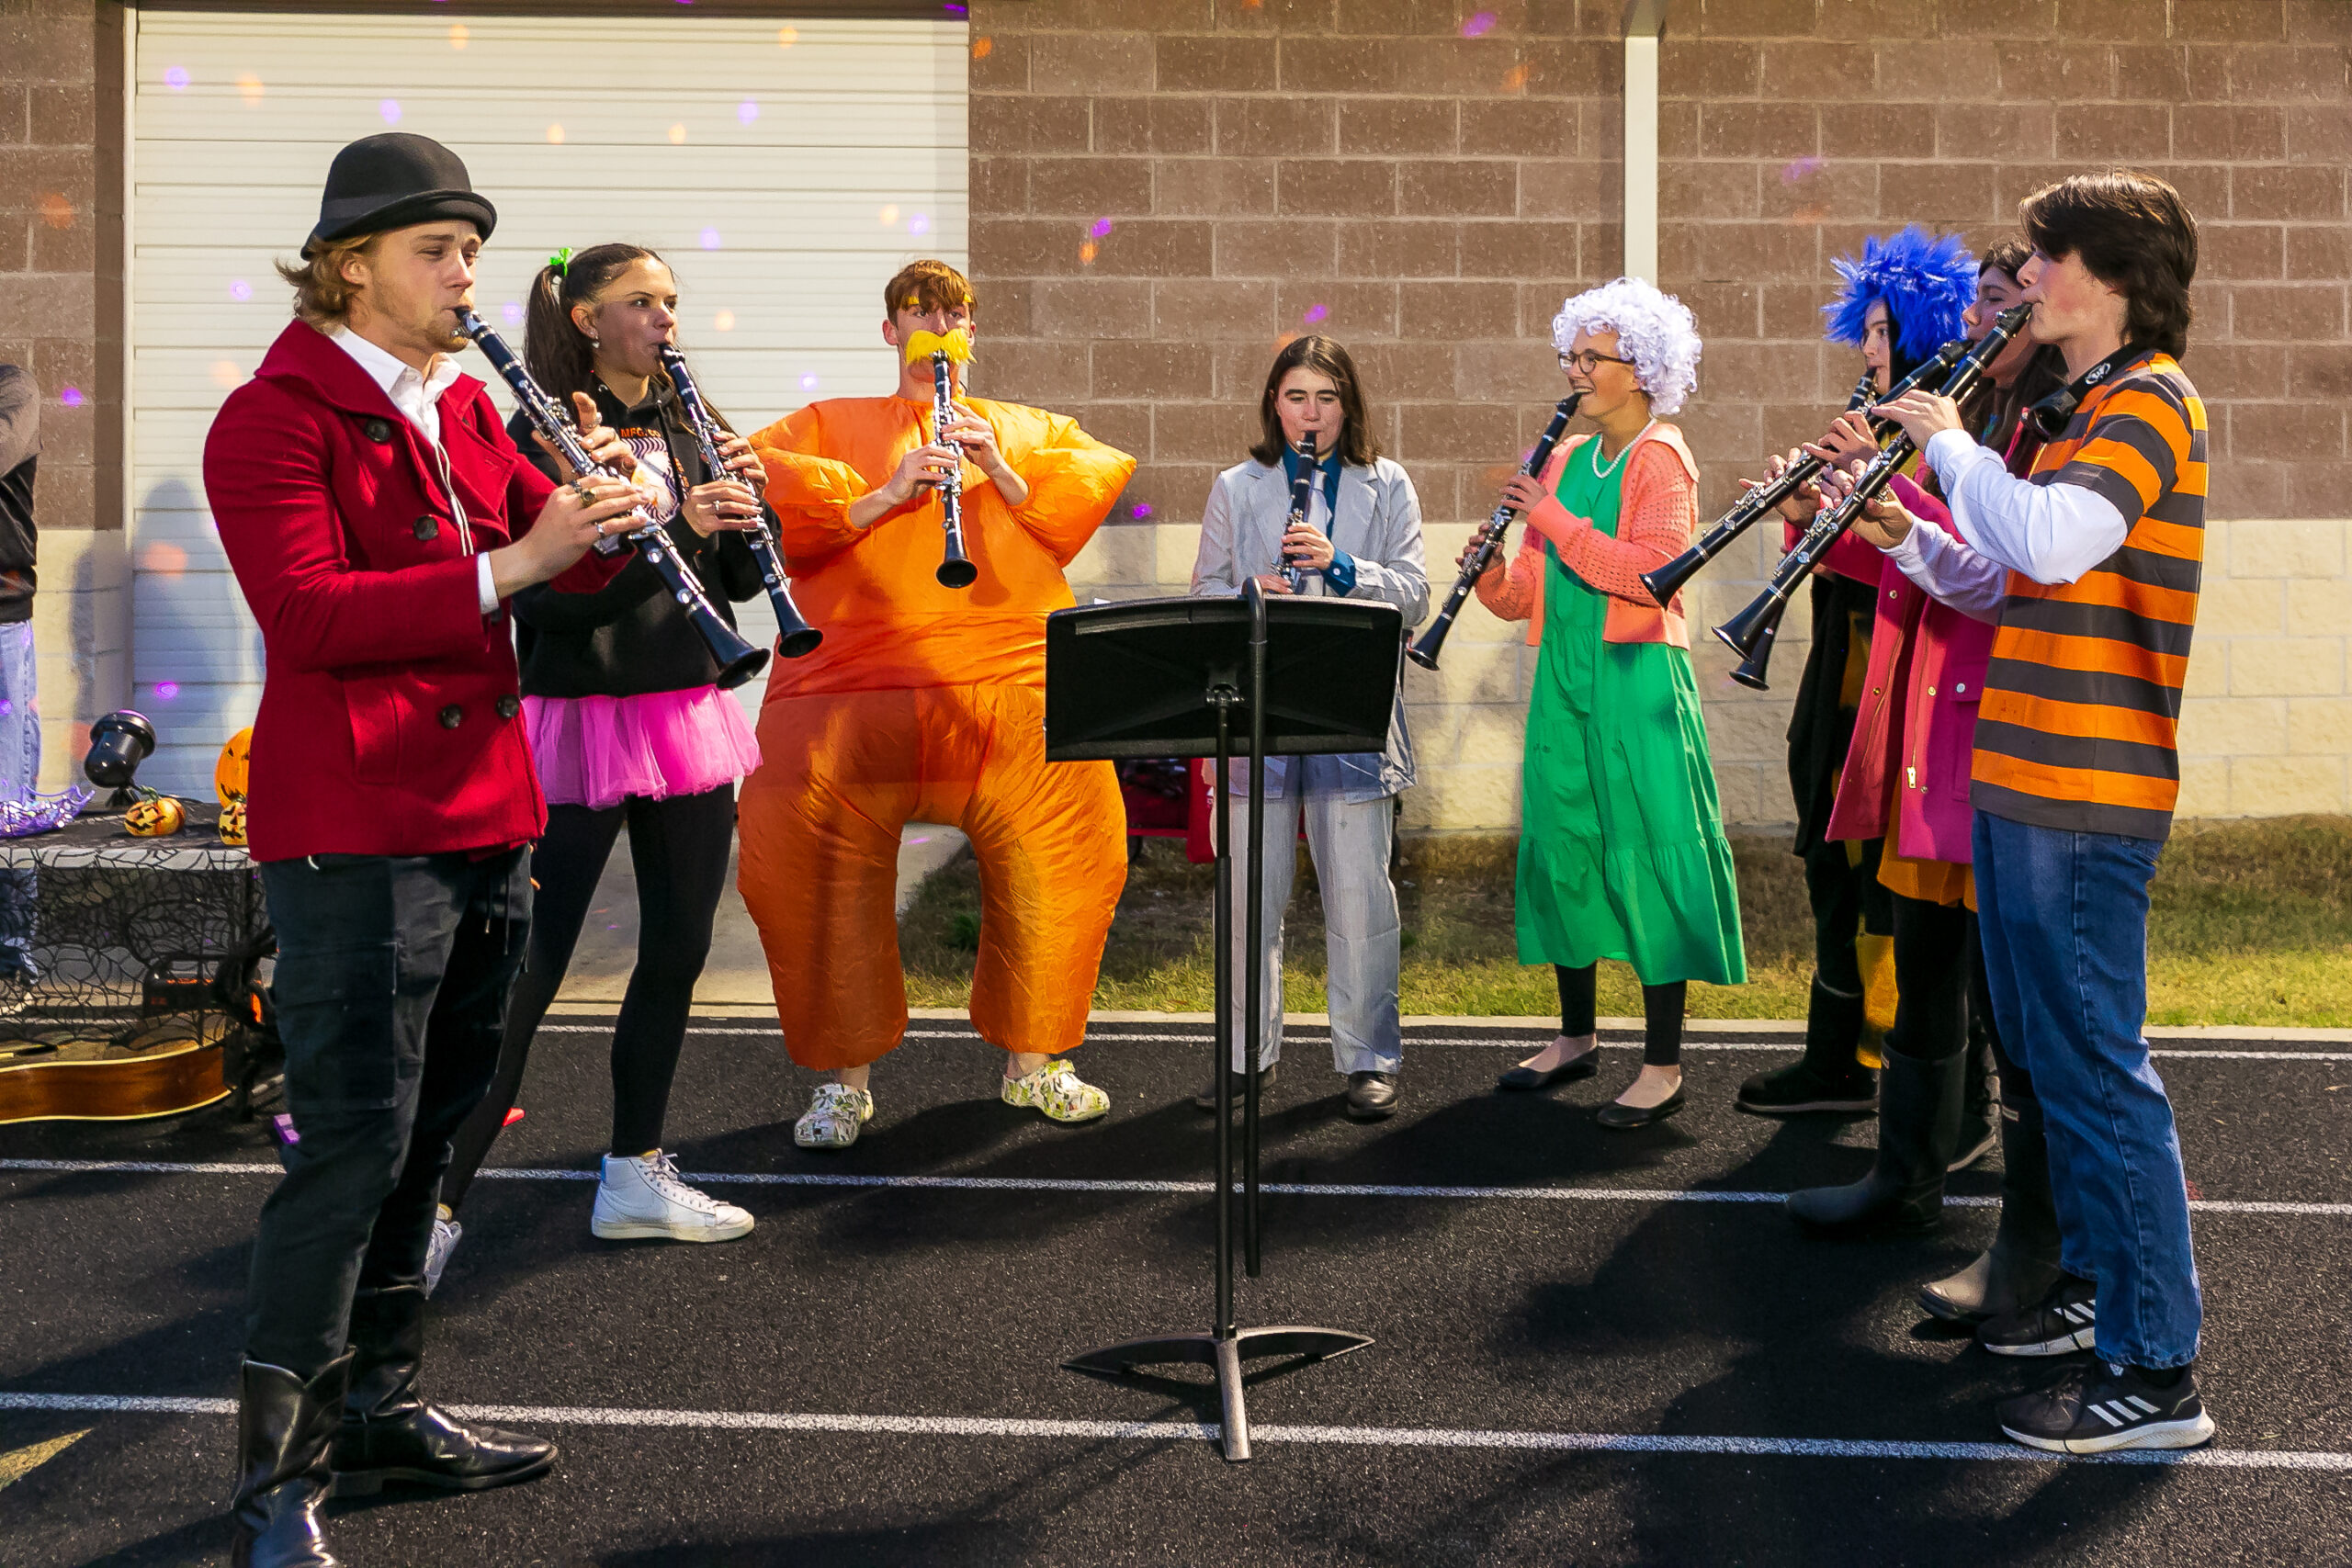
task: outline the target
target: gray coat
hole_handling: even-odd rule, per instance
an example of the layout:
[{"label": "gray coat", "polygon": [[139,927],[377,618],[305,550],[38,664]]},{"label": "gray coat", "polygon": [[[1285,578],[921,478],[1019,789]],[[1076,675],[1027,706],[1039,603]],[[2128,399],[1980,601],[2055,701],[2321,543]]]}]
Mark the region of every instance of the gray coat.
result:
[{"label": "gray coat", "polygon": [[[1327,531],[1335,547],[1355,561],[1356,581],[1346,597],[1376,600],[1396,605],[1409,632],[1428,614],[1430,597],[1418,497],[1404,468],[1385,457],[1368,467],[1347,465],[1340,471],[1335,515]],[[1248,577],[1275,570],[1291,501],[1283,468],[1250,459],[1219,474],[1207,500],[1190,592],[1200,596],[1238,595]],[[1415,783],[1414,757],[1405,715],[1401,679],[1385,753],[1336,758],[1346,800],[1360,802],[1396,795]],[[1329,592],[1319,574],[1308,575],[1306,592],[1312,595]]]}]

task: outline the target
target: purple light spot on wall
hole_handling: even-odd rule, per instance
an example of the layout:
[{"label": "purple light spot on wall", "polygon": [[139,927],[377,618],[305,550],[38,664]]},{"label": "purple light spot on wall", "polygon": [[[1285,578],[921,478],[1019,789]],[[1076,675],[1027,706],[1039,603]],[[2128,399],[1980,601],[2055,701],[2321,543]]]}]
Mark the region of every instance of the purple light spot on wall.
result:
[{"label": "purple light spot on wall", "polygon": [[917,213],[910,216],[907,225],[909,232],[913,235],[920,235],[927,232],[931,222],[926,214]]},{"label": "purple light spot on wall", "polygon": [[1138,520],[1148,519],[1153,513],[1153,507],[1148,502],[1137,502],[1132,509],[1132,515]]},{"label": "purple light spot on wall", "polygon": [[1097,220],[1091,227],[1090,233],[1097,239],[1106,237],[1113,232],[1115,226],[1112,218],[1105,217]]},{"label": "purple light spot on wall", "polygon": [[1462,36],[1474,39],[1483,35],[1493,28],[1497,19],[1493,13],[1482,11],[1475,14],[1463,23],[1461,29]]},{"label": "purple light spot on wall", "polygon": [[175,699],[181,689],[177,682],[170,681],[158,682],[155,688],[157,698],[167,701]]},{"label": "purple light spot on wall", "polygon": [[526,313],[523,306],[517,302],[508,301],[502,306],[502,315],[510,325],[522,323]]},{"label": "purple light spot on wall", "polygon": [[0,716],[6,716],[13,712],[13,704],[9,699],[0,698]]},{"label": "purple light spot on wall", "polygon": [[67,385],[62,389],[59,397],[62,405],[68,408],[77,408],[83,405],[85,400],[84,393],[77,387]]},{"label": "purple light spot on wall", "polygon": [[819,385],[819,377],[813,373],[807,373],[800,378],[799,384],[803,390],[814,390]]},{"label": "purple light spot on wall", "polygon": [[252,291],[250,284],[242,278],[232,281],[229,287],[229,294],[232,299],[243,303],[251,299]]},{"label": "purple light spot on wall", "polygon": [[381,118],[389,124],[398,124],[401,118],[401,108],[397,99],[386,98],[380,101],[379,107]]},{"label": "purple light spot on wall", "polygon": [[1317,323],[1325,320],[1329,314],[1328,307],[1320,302],[1312,305],[1304,312],[1303,321],[1308,324]]},{"label": "purple light spot on wall", "polygon": [[716,251],[721,247],[721,235],[715,227],[707,227],[701,231],[700,241],[702,247],[707,251]]},{"label": "purple light spot on wall", "polygon": [[164,81],[173,91],[183,91],[188,86],[190,80],[189,73],[183,67],[175,65],[167,69],[164,74]]},{"label": "purple light spot on wall", "polygon": [[1822,165],[1822,160],[1816,156],[1804,156],[1792,161],[1784,166],[1781,175],[1784,184],[1793,184],[1816,173]]},{"label": "purple light spot on wall", "polygon": [[760,110],[758,104],[753,100],[747,98],[740,103],[737,111],[737,117],[741,125],[749,126],[759,118]]}]

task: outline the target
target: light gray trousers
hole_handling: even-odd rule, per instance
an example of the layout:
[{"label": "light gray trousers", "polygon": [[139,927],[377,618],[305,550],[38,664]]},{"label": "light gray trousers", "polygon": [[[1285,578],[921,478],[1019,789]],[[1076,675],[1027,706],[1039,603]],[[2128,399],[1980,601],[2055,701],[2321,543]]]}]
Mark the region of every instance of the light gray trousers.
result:
[{"label": "light gray trousers", "polygon": [[[1396,894],[1388,872],[1394,799],[1385,797],[1358,804],[1318,793],[1303,803],[1305,829],[1324,902],[1331,1047],[1336,1072],[1398,1072],[1402,1065],[1398,997],[1400,928]],[[1281,1046],[1283,920],[1293,894],[1302,805],[1294,789],[1265,804],[1261,943],[1263,953],[1261,1065],[1278,1061]],[[1245,969],[1246,859],[1236,853],[1230,918],[1235,1071],[1246,1066],[1241,1003]],[[1238,791],[1230,805],[1237,838],[1246,831],[1247,795]]]}]

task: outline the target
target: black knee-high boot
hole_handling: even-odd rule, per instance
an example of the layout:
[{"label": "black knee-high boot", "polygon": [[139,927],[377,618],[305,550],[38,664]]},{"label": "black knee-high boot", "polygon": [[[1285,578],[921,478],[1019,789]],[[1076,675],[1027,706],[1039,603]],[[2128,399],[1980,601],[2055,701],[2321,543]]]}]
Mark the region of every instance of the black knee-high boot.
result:
[{"label": "black knee-high boot", "polygon": [[234,1524],[231,1562],[233,1568],[336,1568],[337,1561],[327,1552],[315,1512],[331,1489],[330,1450],[342,1412],[351,1358],[347,1353],[308,1382],[284,1368],[247,1360],[241,1369],[239,1427],[239,1479],[232,1508]]},{"label": "black knee-high boot", "polygon": [[1788,1115],[1810,1111],[1864,1112],[1875,1104],[1873,1074],[1857,1060],[1855,1053],[1865,1021],[1865,999],[1860,993],[1847,997],[1826,987],[1816,975],[1811,985],[1804,1057],[1796,1063],[1750,1077],[1740,1086],[1736,1103],[1739,1110],[1763,1115]]},{"label": "black knee-high boot", "polygon": [[1940,1224],[1944,1180],[1959,1126],[1965,1054],[1961,1052],[1938,1061],[1924,1061],[1889,1050],[1882,1074],[1878,1152],[1872,1170],[1859,1183],[1799,1190],[1785,1201],[1791,1216],[1810,1228],[1826,1231],[1855,1231],[1875,1228],[1909,1232],[1930,1230]]},{"label": "black knee-high boot", "polygon": [[350,1393],[334,1443],[333,1460],[338,1495],[372,1495],[388,1481],[463,1491],[481,1490],[533,1479],[551,1468],[558,1452],[552,1442],[492,1427],[461,1423],[423,1399],[415,1388],[423,1345],[424,1298],[421,1286],[405,1285],[357,1292],[351,1314]]},{"label": "black knee-high boot", "polygon": [[1955,1171],[1970,1167],[1990,1153],[2001,1142],[2002,1111],[1997,1071],[1989,1034],[1979,1021],[1972,1017],[1969,1032],[1961,1121],[1950,1169]]},{"label": "black knee-high boot", "polygon": [[1956,1275],[1922,1287],[1917,1297],[1922,1306],[1939,1318],[1961,1323],[1980,1323],[2041,1300],[2059,1274],[2060,1237],[2052,1191],[2041,1108],[2036,1101],[2021,1098],[2002,1107],[2001,1137],[2004,1165],[2002,1205],[1994,1246]]}]

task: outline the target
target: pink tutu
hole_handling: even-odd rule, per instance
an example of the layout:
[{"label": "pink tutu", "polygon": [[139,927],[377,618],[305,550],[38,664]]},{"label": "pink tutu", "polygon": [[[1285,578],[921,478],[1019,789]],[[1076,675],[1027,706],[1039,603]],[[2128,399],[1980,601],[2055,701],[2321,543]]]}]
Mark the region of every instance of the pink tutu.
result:
[{"label": "pink tutu", "polygon": [[548,804],[605,809],[630,796],[653,799],[700,794],[740,779],[758,767],[761,758],[754,733],[732,697],[712,686],[695,689],[618,697],[546,698],[527,695],[523,701],[530,744]]}]

